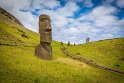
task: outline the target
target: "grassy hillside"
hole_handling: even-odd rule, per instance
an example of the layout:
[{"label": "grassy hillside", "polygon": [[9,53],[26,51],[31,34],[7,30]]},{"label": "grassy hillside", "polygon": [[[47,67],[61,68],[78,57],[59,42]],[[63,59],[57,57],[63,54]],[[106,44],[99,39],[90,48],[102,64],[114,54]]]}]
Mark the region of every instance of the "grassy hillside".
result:
[{"label": "grassy hillside", "polygon": [[78,56],[84,57],[84,58],[92,60],[97,63],[102,65],[108,67],[115,69],[117,69],[123,71],[124,71],[124,38],[118,38],[114,39],[104,40],[101,41],[93,42],[86,44],[78,45],[74,46],[70,46],[68,47],[68,51],[73,54],[78,54]]},{"label": "grassy hillside", "polygon": [[[123,77],[114,73],[112,73],[99,69],[95,68],[80,62],[76,61],[65,56],[60,50],[60,43],[55,41],[54,40],[52,44],[53,52],[53,60],[49,61],[43,60],[36,57],[34,53],[35,47],[39,42],[39,36],[38,34],[27,29],[13,22],[7,18],[3,15],[0,14],[0,83],[111,83],[123,83],[124,81]],[[71,51],[72,53],[79,52],[76,49],[77,46],[73,47],[72,45],[69,49],[73,48],[76,50]],[[25,34],[28,38],[20,36],[23,34]],[[81,46],[83,45],[79,45],[79,47]],[[94,56],[96,55],[91,55]]]},{"label": "grassy hillside", "polygon": [[11,14],[7,11],[5,10],[1,7],[0,8],[0,13],[5,16],[6,16],[6,18],[10,19],[12,21],[22,26],[23,26],[21,22]]},{"label": "grassy hillside", "polygon": [[[27,29],[23,27],[8,19],[4,16],[0,14],[1,18],[0,16],[0,43],[12,45],[23,45],[36,46],[36,45],[39,41],[39,35],[38,34]],[[26,34],[24,35],[28,36],[28,38],[22,37],[22,34]]]}]

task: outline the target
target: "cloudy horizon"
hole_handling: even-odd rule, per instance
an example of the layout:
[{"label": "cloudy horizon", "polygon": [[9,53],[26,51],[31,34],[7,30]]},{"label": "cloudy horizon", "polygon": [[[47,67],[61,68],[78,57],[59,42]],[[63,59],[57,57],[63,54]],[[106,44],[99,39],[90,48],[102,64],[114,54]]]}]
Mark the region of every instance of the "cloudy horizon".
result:
[{"label": "cloudy horizon", "polygon": [[22,24],[27,28],[33,31],[38,32],[38,27],[39,29],[38,23],[38,19],[39,15],[44,14],[45,14],[49,15],[51,19],[52,31],[53,40],[61,41],[66,42],[70,41],[71,43],[82,44],[80,43],[85,43],[87,37],[90,37],[90,40],[93,41],[101,40],[106,39],[117,38],[124,37],[124,0],[20,0],[0,0],[0,6],[16,17],[18,19],[19,19]]}]

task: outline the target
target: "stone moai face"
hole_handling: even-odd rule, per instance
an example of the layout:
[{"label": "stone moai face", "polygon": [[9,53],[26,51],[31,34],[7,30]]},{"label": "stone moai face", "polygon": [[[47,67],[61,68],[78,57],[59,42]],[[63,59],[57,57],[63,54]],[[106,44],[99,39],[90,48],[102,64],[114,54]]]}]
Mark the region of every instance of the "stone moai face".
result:
[{"label": "stone moai face", "polygon": [[40,38],[40,42],[49,43],[49,44],[52,43],[52,37],[51,30],[52,32],[50,21],[51,23],[50,19],[51,18],[47,15],[44,14],[40,16],[39,19],[39,28]]}]

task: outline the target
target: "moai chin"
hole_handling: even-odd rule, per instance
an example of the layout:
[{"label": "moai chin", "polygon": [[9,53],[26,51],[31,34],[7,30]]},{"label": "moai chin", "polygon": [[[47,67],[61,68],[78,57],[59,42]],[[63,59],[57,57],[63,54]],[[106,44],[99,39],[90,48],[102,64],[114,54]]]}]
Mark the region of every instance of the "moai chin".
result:
[{"label": "moai chin", "polygon": [[39,21],[39,28],[40,40],[40,44],[36,46],[35,52],[37,56],[43,59],[49,60],[52,59],[52,49],[51,45],[52,41],[52,35],[51,30],[52,32],[50,21],[50,17],[48,15],[44,14],[42,14],[41,16],[40,14]]}]

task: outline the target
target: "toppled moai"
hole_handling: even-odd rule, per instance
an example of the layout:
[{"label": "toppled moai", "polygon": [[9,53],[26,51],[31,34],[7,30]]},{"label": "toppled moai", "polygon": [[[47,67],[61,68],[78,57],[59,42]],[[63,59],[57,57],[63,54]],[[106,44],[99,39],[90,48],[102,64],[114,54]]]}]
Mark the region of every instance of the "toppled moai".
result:
[{"label": "toppled moai", "polygon": [[36,46],[35,51],[36,55],[41,58],[47,60],[53,59],[52,58],[52,49],[51,45],[52,41],[52,34],[51,30],[52,32],[50,21],[51,23],[50,17],[48,15],[44,14],[42,14],[41,16],[40,14],[39,21],[39,28],[40,40],[40,44]]}]

